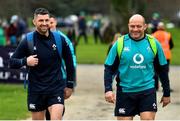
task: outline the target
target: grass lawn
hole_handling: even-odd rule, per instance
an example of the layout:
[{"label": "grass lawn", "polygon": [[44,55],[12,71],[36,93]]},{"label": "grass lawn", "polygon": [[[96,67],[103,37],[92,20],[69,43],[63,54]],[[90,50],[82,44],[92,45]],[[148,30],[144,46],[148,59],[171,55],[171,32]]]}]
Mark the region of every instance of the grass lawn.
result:
[{"label": "grass lawn", "polygon": [[26,99],[27,99],[26,96],[27,92],[26,91],[23,87],[23,85],[20,85],[0,84],[0,120],[10,120],[25,119],[30,116],[30,115],[27,110]]},{"label": "grass lawn", "polygon": [[179,61],[180,57],[180,33],[179,35],[180,31],[180,28],[173,28],[175,29],[170,29],[168,30],[172,35],[173,40],[174,44],[174,48],[172,50],[172,57],[171,64],[174,65],[180,65],[180,59]]},{"label": "grass lawn", "polygon": [[85,44],[83,38],[81,39],[79,44],[76,49],[77,61],[79,65],[79,63],[82,64],[103,64],[107,54],[108,46],[107,44],[103,44],[97,43],[99,44],[94,44],[94,41],[91,35],[88,40],[88,44]]}]

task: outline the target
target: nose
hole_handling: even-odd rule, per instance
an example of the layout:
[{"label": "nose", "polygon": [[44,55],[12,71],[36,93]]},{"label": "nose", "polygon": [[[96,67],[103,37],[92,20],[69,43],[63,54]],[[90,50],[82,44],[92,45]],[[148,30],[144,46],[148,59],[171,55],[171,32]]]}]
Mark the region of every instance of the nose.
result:
[{"label": "nose", "polygon": [[44,20],[42,24],[45,25],[48,23],[45,21]]},{"label": "nose", "polygon": [[134,31],[137,31],[138,29],[138,27],[134,27]]}]

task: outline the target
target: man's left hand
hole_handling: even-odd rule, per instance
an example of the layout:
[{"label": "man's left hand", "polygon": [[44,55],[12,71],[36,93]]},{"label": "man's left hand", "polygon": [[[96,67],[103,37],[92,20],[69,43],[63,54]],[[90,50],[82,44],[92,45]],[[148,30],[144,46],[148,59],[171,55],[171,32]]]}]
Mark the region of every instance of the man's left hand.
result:
[{"label": "man's left hand", "polygon": [[168,105],[171,101],[170,102],[170,97],[162,97],[160,103],[163,103],[162,107],[164,107]]},{"label": "man's left hand", "polygon": [[68,99],[72,94],[73,93],[73,89],[69,88],[66,87],[64,90],[64,99]]}]

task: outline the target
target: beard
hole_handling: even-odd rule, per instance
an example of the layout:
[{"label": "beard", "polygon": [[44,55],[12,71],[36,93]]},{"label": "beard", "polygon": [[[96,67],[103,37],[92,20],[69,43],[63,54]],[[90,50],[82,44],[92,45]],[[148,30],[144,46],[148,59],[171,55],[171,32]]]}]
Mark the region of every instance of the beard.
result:
[{"label": "beard", "polygon": [[40,27],[42,28],[37,28],[37,30],[40,34],[45,35],[46,35],[47,31],[48,33],[49,28],[47,27]]}]

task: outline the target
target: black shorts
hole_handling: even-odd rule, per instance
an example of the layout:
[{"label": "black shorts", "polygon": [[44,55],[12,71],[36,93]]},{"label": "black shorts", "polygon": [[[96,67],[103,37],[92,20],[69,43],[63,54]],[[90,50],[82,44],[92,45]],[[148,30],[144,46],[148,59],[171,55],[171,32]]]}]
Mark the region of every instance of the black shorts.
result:
[{"label": "black shorts", "polygon": [[27,99],[28,109],[29,111],[36,112],[45,110],[50,106],[54,104],[63,104],[64,106],[64,91],[60,91],[60,92],[53,94],[28,94],[28,101]]},{"label": "black shorts", "polygon": [[137,113],[138,115],[142,112],[148,111],[157,112],[157,108],[156,93],[155,89],[153,88],[154,89],[150,89],[143,91],[135,93],[125,93],[119,90],[117,90],[116,98],[115,115],[116,116],[135,116]]}]

